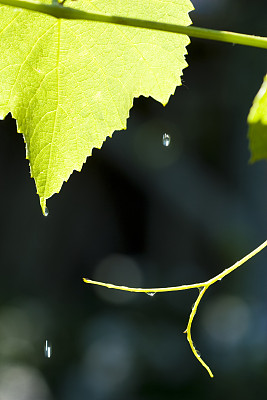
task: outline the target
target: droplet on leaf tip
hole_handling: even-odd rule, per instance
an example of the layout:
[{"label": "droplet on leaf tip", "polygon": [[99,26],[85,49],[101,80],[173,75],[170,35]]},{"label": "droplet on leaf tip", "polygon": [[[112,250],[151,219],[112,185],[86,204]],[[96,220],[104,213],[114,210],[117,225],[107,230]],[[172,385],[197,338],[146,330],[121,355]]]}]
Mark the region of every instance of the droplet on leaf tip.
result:
[{"label": "droplet on leaf tip", "polygon": [[45,207],[44,214],[45,218],[46,217],[49,215],[49,211],[47,207]]},{"label": "droplet on leaf tip", "polygon": [[170,141],[171,139],[169,135],[165,133],[164,133],[162,138],[162,142],[163,146],[168,147],[170,145]]},{"label": "droplet on leaf tip", "polygon": [[151,297],[153,297],[155,294],[155,292],[146,292],[147,295]]}]

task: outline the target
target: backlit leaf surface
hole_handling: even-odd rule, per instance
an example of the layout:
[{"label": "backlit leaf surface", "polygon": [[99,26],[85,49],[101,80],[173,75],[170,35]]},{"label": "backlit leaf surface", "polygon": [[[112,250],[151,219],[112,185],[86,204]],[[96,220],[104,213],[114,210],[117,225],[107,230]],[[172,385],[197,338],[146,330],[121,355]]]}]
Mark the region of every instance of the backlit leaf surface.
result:
[{"label": "backlit leaf surface", "polygon": [[[94,148],[100,148],[107,136],[111,136],[114,131],[124,129],[134,97],[142,96],[151,96],[163,104],[167,103],[170,95],[174,93],[176,86],[181,84],[182,71],[187,65],[184,57],[189,38],[184,35],[114,25],[96,22],[56,19],[46,15],[5,6],[0,6],[0,116],[2,120],[10,111],[17,122],[18,131],[23,134],[26,145],[26,153],[30,163],[31,174],[35,181],[43,212],[45,210],[46,200],[61,189],[62,183],[68,179],[73,170],[81,170],[83,164]],[[189,0],[79,0],[66,5],[87,11],[187,25],[191,22],[187,13],[194,8]]]}]

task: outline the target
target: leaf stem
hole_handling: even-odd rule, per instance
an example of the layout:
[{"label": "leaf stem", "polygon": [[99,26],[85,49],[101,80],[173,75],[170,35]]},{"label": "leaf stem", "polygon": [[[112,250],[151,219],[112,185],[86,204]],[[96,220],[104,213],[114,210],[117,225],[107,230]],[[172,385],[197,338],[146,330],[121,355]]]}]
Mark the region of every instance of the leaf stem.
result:
[{"label": "leaf stem", "polygon": [[117,16],[107,15],[87,12],[69,7],[64,7],[60,4],[58,4],[54,0],[52,4],[45,4],[40,2],[19,0],[0,0],[0,4],[9,6],[38,12],[46,14],[56,18],[60,18],[78,20],[86,20],[134,27],[175,33],[187,35],[191,37],[230,43],[267,49],[267,38],[256,36],[224,31],[203,28],[199,27],[178,25],[154,21]]}]

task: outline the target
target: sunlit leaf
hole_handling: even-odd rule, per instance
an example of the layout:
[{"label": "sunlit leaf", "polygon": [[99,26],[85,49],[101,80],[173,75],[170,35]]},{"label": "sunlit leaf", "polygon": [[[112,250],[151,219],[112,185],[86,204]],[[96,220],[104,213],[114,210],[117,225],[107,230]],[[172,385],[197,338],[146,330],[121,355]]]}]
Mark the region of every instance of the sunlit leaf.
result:
[{"label": "sunlit leaf", "polygon": [[[189,38],[183,35],[108,24],[96,22],[56,19],[46,15],[0,5],[0,116],[2,120],[10,111],[17,122],[18,131],[23,133],[32,176],[35,180],[43,212],[46,205],[46,200],[61,189],[62,183],[68,179],[73,170],[81,170],[83,164],[94,148],[100,148],[107,136],[111,136],[114,131],[124,129],[134,97],[142,96],[150,96],[166,105],[170,96],[181,83],[180,78],[183,70],[187,65],[184,57]],[[189,0],[103,0],[79,0],[75,2],[69,2],[69,6],[92,12],[105,13],[186,25],[190,24],[188,13],[194,8]]]}]

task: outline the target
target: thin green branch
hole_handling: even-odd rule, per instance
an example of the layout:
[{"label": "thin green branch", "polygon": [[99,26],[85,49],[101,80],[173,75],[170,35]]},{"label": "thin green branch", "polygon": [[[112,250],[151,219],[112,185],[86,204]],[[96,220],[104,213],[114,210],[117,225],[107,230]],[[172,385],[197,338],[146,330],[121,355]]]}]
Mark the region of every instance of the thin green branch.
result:
[{"label": "thin green branch", "polygon": [[131,292],[153,294],[157,293],[179,291],[183,290],[187,290],[197,288],[199,289],[199,294],[196,301],[193,306],[189,318],[186,330],[187,338],[192,351],[195,356],[208,372],[211,377],[213,377],[213,374],[211,370],[201,357],[199,352],[196,349],[193,343],[191,332],[192,323],[195,315],[197,311],[198,306],[202,298],[206,291],[210,286],[223,278],[228,275],[246,262],[253,257],[267,246],[267,240],[247,255],[228,268],[211,279],[205,282],[187,285],[183,285],[171,287],[161,288],[135,288],[123,286],[116,285],[92,280],[85,278],[82,280],[86,283],[92,284],[118,290]]},{"label": "thin green branch", "polygon": [[0,0],[0,4],[23,9],[34,11],[52,16],[56,18],[60,18],[78,20],[85,20],[101,22],[147,29],[162,31],[188,35],[188,36],[203,39],[212,40],[230,43],[267,49],[267,38],[231,32],[208,29],[191,26],[185,26],[146,20],[116,16],[93,13],[91,13],[68,7],[63,7],[60,3],[56,4],[54,0],[52,4],[44,4],[40,2],[17,0]]},{"label": "thin green branch", "polygon": [[113,284],[96,281],[85,278],[82,280],[86,283],[92,284],[122,291],[125,291],[139,293],[154,293],[165,292],[178,291],[202,287],[203,285],[202,283],[198,283],[189,285],[184,285],[172,287],[160,288],[150,288],[152,289],[144,288],[135,288],[124,286],[115,285]]},{"label": "thin green branch", "polygon": [[211,378],[215,377],[214,376],[211,370],[207,364],[205,363],[201,357],[200,353],[194,346],[191,334],[191,328],[194,317],[197,311],[198,306],[204,294],[208,288],[210,286],[206,285],[199,290],[199,294],[196,301],[193,306],[189,318],[187,327],[184,333],[188,334],[187,335],[187,339],[189,343],[191,349],[193,353],[197,359],[203,366],[208,372]]},{"label": "thin green branch", "polygon": [[206,282],[209,286],[214,283],[218,281],[223,279],[225,276],[229,274],[242,265],[261,251],[267,246],[267,240],[265,241],[255,249],[248,254],[240,260],[238,261],[230,267],[224,270],[224,271],[213,278]]},{"label": "thin green branch", "polygon": [[194,284],[169,287],[161,288],[136,288],[124,286],[116,285],[108,283],[101,282],[85,278],[82,279],[86,283],[92,284],[109,288],[124,291],[139,293],[150,293],[171,292],[176,291],[187,290],[195,288],[201,288],[213,284],[232,272],[258,253],[262,250],[267,246],[267,240],[247,255],[225,270],[208,281]]}]

